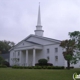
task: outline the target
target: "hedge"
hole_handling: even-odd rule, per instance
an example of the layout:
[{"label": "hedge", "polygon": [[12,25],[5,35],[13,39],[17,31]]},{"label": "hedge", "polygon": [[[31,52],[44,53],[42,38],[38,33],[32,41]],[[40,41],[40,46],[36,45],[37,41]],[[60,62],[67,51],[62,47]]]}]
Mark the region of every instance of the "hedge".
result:
[{"label": "hedge", "polygon": [[64,66],[12,66],[12,68],[17,69],[64,69]]},{"label": "hedge", "polygon": [[44,64],[36,63],[35,66],[53,66],[53,64],[51,63]]}]

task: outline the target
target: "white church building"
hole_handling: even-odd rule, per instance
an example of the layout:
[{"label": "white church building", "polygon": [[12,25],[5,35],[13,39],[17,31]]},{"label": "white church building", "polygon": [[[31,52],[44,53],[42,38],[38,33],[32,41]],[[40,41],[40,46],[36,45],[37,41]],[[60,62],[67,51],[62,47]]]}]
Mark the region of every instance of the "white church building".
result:
[{"label": "white church building", "polygon": [[[55,66],[66,66],[66,63],[62,53],[63,53],[63,48],[61,47],[60,46],[61,41],[59,40],[57,40],[49,38],[43,36],[44,30],[42,30],[41,20],[40,11],[40,4],[39,6],[38,15],[38,19],[36,29],[34,32],[35,32],[35,35],[32,34],[28,36],[28,37],[24,39],[12,48],[10,50],[10,64],[11,66],[15,65],[26,66],[35,66],[35,64],[38,63],[39,58],[40,59],[47,59],[48,61],[48,63],[52,63],[54,67]],[[80,65],[78,64],[76,65],[74,66],[76,67],[80,67]]]}]

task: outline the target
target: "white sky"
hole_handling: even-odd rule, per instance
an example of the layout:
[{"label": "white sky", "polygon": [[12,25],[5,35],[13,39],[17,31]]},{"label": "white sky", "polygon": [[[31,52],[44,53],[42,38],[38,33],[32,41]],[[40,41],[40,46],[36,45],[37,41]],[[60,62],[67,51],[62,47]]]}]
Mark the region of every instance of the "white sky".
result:
[{"label": "white sky", "polygon": [[64,40],[68,38],[69,38],[68,33],[68,32],[77,31],[75,30],[79,31],[80,29],[80,0],[4,0],[0,0],[0,40],[7,40],[12,41],[16,43],[22,40],[26,37],[31,34],[34,34],[34,29],[35,31],[37,23],[38,9],[39,1],[41,2],[41,21],[43,28],[44,32],[44,36],[47,37],[54,38],[52,39]]}]

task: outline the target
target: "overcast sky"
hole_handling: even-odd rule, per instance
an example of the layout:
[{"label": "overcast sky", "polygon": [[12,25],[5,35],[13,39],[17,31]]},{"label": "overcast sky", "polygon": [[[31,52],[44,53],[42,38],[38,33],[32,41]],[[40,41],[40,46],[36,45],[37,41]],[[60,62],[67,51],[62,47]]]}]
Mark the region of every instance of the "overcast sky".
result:
[{"label": "overcast sky", "polygon": [[0,40],[7,40],[12,41],[16,43],[17,43],[22,40],[26,37],[30,35],[30,34],[34,34],[34,30],[36,29],[37,21],[38,11],[39,1],[41,5],[41,21],[43,28],[44,32],[44,36],[47,37],[54,38],[52,39],[64,40],[68,38],[69,38],[68,33],[69,32],[75,31],[75,30],[79,31],[80,29],[80,0],[0,0]]}]

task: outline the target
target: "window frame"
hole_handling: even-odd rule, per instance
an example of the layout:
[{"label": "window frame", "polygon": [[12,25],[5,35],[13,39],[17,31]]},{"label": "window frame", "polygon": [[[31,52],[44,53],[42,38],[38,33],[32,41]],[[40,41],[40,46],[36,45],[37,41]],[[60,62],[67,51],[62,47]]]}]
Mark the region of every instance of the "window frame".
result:
[{"label": "window frame", "polygon": [[48,55],[47,58],[48,62],[50,59],[50,57]]},{"label": "window frame", "polygon": [[47,52],[48,53],[50,53],[50,49],[48,47]]},{"label": "window frame", "polygon": [[55,53],[58,53],[58,48],[56,46],[55,51]]},{"label": "window frame", "polygon": [[18,57],[20,55],[20,51],[18,51]]},{"label": "window frame", "polygon": [[55,61],[58,61],[58,56],[55,56]]}]

